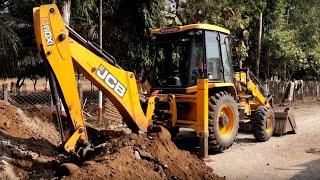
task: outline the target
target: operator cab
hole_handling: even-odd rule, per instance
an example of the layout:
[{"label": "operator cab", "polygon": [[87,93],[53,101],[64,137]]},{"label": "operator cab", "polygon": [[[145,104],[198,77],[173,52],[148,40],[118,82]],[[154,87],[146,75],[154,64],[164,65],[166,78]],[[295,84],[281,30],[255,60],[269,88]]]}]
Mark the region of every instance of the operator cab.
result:
[{"label": "operator cab", "polygon": [[180,91],[184,93],[187,87],[195,86],[198,78],[208,78],[209,82],[233,82],[233,71],[231,53],[229,42],[229,37],[230,31],[217,26],[206,24],[192,24],[190,25],[164,28],[160,29],[155,29],[150,32],[155,46],[155,53],[154,66],[152,76],[152,89],[159,89],[164,90],[167,92],[175,92]]}]

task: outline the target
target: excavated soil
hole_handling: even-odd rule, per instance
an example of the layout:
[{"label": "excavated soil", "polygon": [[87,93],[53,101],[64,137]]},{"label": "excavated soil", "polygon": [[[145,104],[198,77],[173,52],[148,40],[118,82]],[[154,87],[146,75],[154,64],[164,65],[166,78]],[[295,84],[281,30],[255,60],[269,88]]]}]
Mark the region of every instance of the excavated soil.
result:
[{"label": "excavated soil", "polygon": [[180,151],[168,137],[157,134],[150,135],[140,134],[130,134],[120,131],[104,131],[90,130],[90,136],[94,145],[100,144],[100,148],[88,155],[85,160],[81,160],[69,157],[58,148],[59,142],[59,134],[50,115],[51,110],[43,107],[30,107],[24,112],[20,109],[0,100],[0,179],[38,179],[42,178],[47,179],[57,178],[68,179],[225,179],[215,175],[212,169],[206,165],[194,155],[186,151]]}]

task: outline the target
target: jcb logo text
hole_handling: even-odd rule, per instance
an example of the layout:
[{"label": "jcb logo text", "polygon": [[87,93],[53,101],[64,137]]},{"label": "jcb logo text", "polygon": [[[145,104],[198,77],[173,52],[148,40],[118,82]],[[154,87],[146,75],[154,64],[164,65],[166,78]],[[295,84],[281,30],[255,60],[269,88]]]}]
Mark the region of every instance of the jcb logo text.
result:
[{"label": "jcb logo text", "polygon": [[126,92],[126,88],[109,72],[108,71],[104,66],[100,65],[97,71],[96,72],[97,76],[107,84],[115,93],[121,97],[123,97],[124,96]]}]

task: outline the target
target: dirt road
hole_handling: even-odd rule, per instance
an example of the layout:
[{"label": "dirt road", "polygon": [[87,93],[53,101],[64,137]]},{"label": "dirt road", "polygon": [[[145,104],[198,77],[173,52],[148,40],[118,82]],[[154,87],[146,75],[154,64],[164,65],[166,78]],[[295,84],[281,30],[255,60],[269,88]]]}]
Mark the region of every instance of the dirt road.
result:
[{"label": "dirt road", "polygon": [[236,143],[229,149],[223,153],[214,155],[210,155],[208,165],[215,168],[215,173],[221,176],[226,176],[227,179],[281,179],[320,179],[320,154],[305,153],[308,148],[320,148],[320,102],[315,102],[296,105],[291,108],[293,111],[297,122],[298,130],[298,134],[294,135],[288,135],[281,137],[274,137],[267,142],[261,143],[256,143],[251,134],[239,134]]}]

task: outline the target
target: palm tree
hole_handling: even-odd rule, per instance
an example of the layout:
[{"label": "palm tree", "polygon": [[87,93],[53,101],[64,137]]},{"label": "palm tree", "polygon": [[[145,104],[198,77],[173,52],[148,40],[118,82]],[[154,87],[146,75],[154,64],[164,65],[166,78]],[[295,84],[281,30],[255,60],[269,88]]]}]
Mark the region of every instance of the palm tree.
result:
[{"label": "palm tree", "polygon": [[38,4],[38,2],[31,0],[24,0],[18,1],[10,0],[0,1],[0,78],[6,78],[15,77],[19,75],[23,74],[24,69],[25,65],[29,63],[34,63],[30,59],[26,60],[25,56],[30,54],[29,50],[33,50],[35,45],[33,36],[32,13],[32,8]]},{"label": "palm tree", "polygon": [[36,50],[35,38],[34,38],[32,14],[32,8],[44,2],[41,1],[25,0],[17,1],[12,0],[2,1],[0,3],[0,78],[4,79],[7,78],[17,78],[16,86],[18,91],[26,78],[35,79],[39,77],[44,77],[46,71],[44,67],[43,62]]},{"label": "palm tree", "polygon": [[19,50],[21,49],[21,42],[19,37],[15,31],[14,30],[15,27],[20,26],[14,23],[16,22],[12,20],[12,18],[4,14],[0,14],[0,77],[4,78],[9,77],[15,72],[12,72],[16,67],[18,63]]}]

